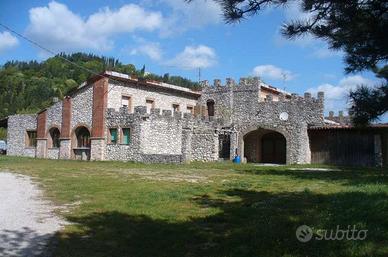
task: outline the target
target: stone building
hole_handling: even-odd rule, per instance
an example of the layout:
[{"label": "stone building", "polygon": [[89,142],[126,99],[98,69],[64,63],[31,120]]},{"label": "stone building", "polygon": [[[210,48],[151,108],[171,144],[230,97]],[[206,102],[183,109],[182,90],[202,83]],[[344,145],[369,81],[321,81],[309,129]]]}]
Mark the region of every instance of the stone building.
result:
[{"label": "stone building", "polygon": [[107,160],[135,161],[148,163],[161,162],[174,163],[196,161],[216,161],[220,159],[233,159],[238,153],[246,162],[285,163],[310,163],[312,154],[310,147],[309,129],[327,126],[323,113],[324,94],[319,92],[317,98],[306,92],[303,97],[280,90],[263,83],[260,79],[240,79],[239,84],[228,78],[225,85],[221,85],[221,80],[215,80],[212,87],[205,81],[200,92],[164,83],[142,80],[123,74],[108,71],[100,76],[96,76],[84,83],[61,101],[57,101],[50,107],[32,115],[14,115],[8,117],[8,155],[56,159]]}]

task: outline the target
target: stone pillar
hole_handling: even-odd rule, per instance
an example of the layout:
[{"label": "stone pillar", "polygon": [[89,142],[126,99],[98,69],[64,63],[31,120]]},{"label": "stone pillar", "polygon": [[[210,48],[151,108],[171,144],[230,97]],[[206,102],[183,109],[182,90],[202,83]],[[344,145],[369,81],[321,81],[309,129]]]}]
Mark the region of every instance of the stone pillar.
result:
[{"label": "stone pillar", "polygon": [[38,113],[37,122],[37,140],[36,157],[41,158],[46,158],[47,156],[47,142],[46,129],[47,111],[45,110]]},{"label": "stone pillar", "polygon": [[71,142],[70,138],[61,138],[60,141],[59,158],[62,159],[71,159]]},{"label": "stone pillar", "polygon": [[36,156],[38,158],[47,158],[47,139],[37,139]]},{"label": "stone pillar", "polygon": [[108,78],[103,78],[93,83],[93,102],[92,125],[91,148],[90,160],[105,160],[105,144],[106,146],[105,137],[105,132],[106,128],[105,123],[105,117],[107,105],[108,83]]},{"label": "stone pillar", "polygon": [[105,138],[91,138],[91,147],[90,160],[104,160],[105,158],[105,146],[106,148]]},{"label": "stone pillar", "polygon": [[192,159],[191,155],[192,149],[192,129],[190,128],[183,128],[182,131],[182,162],[190,163],[191,159]]},{"label": "stone pillar", "polygon": [[238,151],[238,133],[239,132],[235,131],[231,133],[230,138],[230,160],[233,160],[236,155],[236,151]]},{"label": "stone pillar", "polygon": [[72,104],[70,96],[66,96],[63,101],[62,116],[61,132],[60,145],[59,158],[62,159],[70,159],[71,157],[71,128]]}]

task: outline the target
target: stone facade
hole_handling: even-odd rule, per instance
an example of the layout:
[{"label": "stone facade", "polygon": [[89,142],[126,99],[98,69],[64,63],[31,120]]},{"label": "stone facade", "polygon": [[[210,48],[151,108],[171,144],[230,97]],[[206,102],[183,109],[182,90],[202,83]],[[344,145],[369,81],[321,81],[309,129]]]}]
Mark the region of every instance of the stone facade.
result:
[{"label": "stone facade", "polygon": [[8,141],[7,151],[7,155],[13,156],[17,156],[36,157],[36,147],[29,147],[26,142],[27,138],[27,131],[36,131],[37,127],[37,117],[36,113],[31,115],[14,115],[9,117],[8,120],[7,141]]},{"label": "stone facade", "polygon": [[[309,137],[307,132],[308,126],[318,126],[323,124],[323,95],[319,94],[317,99],[306,93],[304,97],[292,95],[267,85],[258,79],[241,79],[239,84],[228,78],[225,86],[221,85],[220,80],[215,80],[213,87],[204,81],[202,92],[197,92],[167,84],[137,80],[123,74],[105,72],[106,78],[93,78],[68,97],[43,111],[45,116],[43,137],[38,139],[37,149],[26,148],[23,140],[26,130],[36,130],[38,121],[37,115],[20,115],[10,116],[8,121],[9,133],[9,154],[14,155],[36,156],[46,158],[137,161],[142,162],[165,162],[216,161],[221,158],[232,159],[238,154],[244,158],[257,153],[259,148],[265,152],[263,142],[257,139],[257,146],[248,140],[248,134],[255,131],[275,132],[285,138],[284,155],[287,163],[310,163]],[[50,147],[52,138],[49,132],[51,128],[58,128],[61,134],[59,149]],[[129,140],[124,142],[124,131],[130,131]],[[147,109],[146,102],[151,99],[153,109]],[[123,107],[123,97],[128,99]],[[116,136],[113,142],[111,132]],[[80,135],[80,127],[84,134]]]}]

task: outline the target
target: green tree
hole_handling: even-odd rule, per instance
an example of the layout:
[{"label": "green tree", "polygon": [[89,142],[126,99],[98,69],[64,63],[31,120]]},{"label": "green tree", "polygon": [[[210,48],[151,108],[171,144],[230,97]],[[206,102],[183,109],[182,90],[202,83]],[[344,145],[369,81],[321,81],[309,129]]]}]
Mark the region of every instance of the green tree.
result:
[{"label": "green tree", "polygon": [[[32,113],[37,111],[52,104],[53,97],[57,97],[61,99],[67,94],[89,78],[92,74],[80,66],[99,73],[107,70],[111,70],[131,75],[143,73],[132,64],[123,64],[119,61],[113,58],[96,56],[91,54],[79,53],[69,54],[62,53],[57,56],[48,59],[42,62],[32,61],[27,62],[13,61],[6,62],[0,69],[0,118],[9,115],[17,113]],[[180,86],[192,88],[197,87],[197,83],[184,78],[175,76],[166,78],[155,74],[149,74],[145,77],[147,78],[168,83],[175,83]],[[63,59],[66,58],[77,65],[74,65]],[[145,72],[145,66],[143,66],[143,72]]]},{"label": "green tree", "polygon": [[[357,124],[369,122],[377,119],[376,114],[381,114],[388,111],[388,103],[376,104],[374,99],[365,94],[377,95],[386,99],[386,89],[388,77],[387,74],[388,44],[388,4],[386,0],[299,0],[301,11],[309,14],[309,18],[292,20],[282,26],[282,33],[286,38],[293,39],[308,34],[327,42],[331,50],[341,50],[345,53],[344,61],[346,65],[345,68],[346,73],[368,70],[375,72],[379,77],[384,78],[383,85],[372,89],[365,90],[365,87],[359,87],[356,91],[350,93],[350,98],[352,102],[351,111],[355,117],[361,116],[369,118],[357,119],[354,120]],[[238,22],[242,19],[259,13],[266,8],[273,7],[283,7],[296,0],[213,0],[221,4],[225,20],[228,23]],[[359,106],[367,98],[371,106],[378,106],[378,109],[365,108],[365,105]],[[196,0],[187,0],[189,2]]]}]

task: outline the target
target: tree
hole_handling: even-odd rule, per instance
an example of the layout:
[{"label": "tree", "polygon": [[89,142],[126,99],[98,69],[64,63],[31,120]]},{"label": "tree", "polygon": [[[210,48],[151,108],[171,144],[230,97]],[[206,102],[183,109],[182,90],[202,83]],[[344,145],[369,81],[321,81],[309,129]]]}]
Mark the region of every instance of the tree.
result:
[{"label": "tree", "polygon": [[[282,33],[286,38],[293,39],[308,34],[327,42],[331,50],[341,50],[345,53],[344,61],[346,65],[345,69],[346,73],[368,70],[375,72],[378,77],[384,78],[384,84],[387,85],[388,75],[387,69],[388,51],[388,2],[383,0],[278,0],[213,0],[220,3],[226,23],[238,22],[242,19],[257,14],[264,9],[270,7],[283,7],[292,2],[299,2],[302,11],[309,14],[308,18],[302,19],[296,19],[285,24],[282,28]],[[364,87],[360,87],[354,92],[350,94],[352,102],[352,109],[354,116],[359,112],[368,112],[370,118],[374,117],[376,113],[386,112],[388,108],[386,105],[380,110],[365,109],[357,105],[363,101],[361,97],[368,92],[374,95],[382,95],[386,94],[385,87],[381,86],[371,90],[366,91]],[[196,0],[187,0],[189,2]],[[373,102],[374,98],[369,100]]]}]

